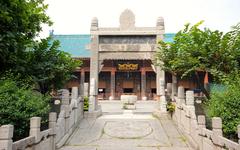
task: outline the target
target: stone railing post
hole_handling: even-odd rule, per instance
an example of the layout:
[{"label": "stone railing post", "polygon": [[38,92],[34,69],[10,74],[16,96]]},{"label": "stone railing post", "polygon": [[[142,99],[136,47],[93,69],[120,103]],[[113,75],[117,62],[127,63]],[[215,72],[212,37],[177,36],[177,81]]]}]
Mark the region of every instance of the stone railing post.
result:
[{"label": "stone railing post", "polygon": [[61,97],[62,101],[61,106],[61,111],[64,110],[66,110],[67,106],[68,108],[70,103],[69,91],[67,89],[63,89],[61,90],[62,92],[62,99]]},{"label": "stone railing post", "polygon": [[39,117],[32,117],[30,120],[30,131],[29,135],[32,136],[36,137],[35,138],[35,141],[36,143],[40,141],[38,140],[42,140],[40,138],[41,135],[40,134],[41,118]]},{"label": "stone railing post", "polygon": [[222,119],[219,117],[213,117],[212,120],[212,126],[213,136],[211,137],[215,147],[215,149],[219,149],[219,146],[223,146],[221,142],[220,144],[219,136],[223,136],[222,125]]},{"label": "stone railing post", "polygon": [[206,120],[204,115],[199,115],[198,118],[198,126],[201,128],[206,128]]},{"label": "stone railing post", "polygon": [[192,114],[194,115],[195,114],[194,101],[194,95],[193,91],[187,91],[186,94],[186,114],[185,119],[186,117],[185,128],[187,133],[190,134],[191,132],[191,118],[192,120],[191,115]]},{"label": "stone railing post", "polygon": [[184,97],[185,99],[184,87],[180,86],[178,88],[178,96],[177,94],[178,99],[177,104],[182,105],[184,103],[185,103]]},{"label": "stone railing post", "polygon": [[71,98],[73,99],[77,99],[78,97],[78,87],[72,87],[72,91]]},{"label": "stone railing post", "polygon": [[179,85],[178,90],[176,102],[176,108],[175,112],[176,110],[175,114],[177,119],[177,123],[178,127],[182,129],[181,118],[182,120],[182,103],[184,100],[184,96],[185,98],[184,93],[184,89],[181,85],[180,87]]},{"label": "stone railing post", "polygon": [[215,135],[222,136],[223,135],[222,126],[222,119],[219,117],[213,117],[212,120],[212,129]]},{"label": "stone railing post", "polygon": [[192,91],[187,91],[186,94],[186,105],[189,106],[194,106],[194,92]]},{"label": "stone railing post", "polygon": [[79,108],[78,104],[79,106],[79,101],[80,101],[78,97],[78,87],[72,87],[72,100],[71,100],[74,105],[73,110],[74,108],[73,112],[74,110],[74,126],[76,122],[77,123],[79,119],[78,119],[80,115],[79,109],[78,106]]},{"label": "stone railing post", "polygon": [[57,113],[55,112],[50,112],[49,115],[49,128],[52,128],[55,134],[55,130],[57,118]]},{"label": "stone railing post", "polygon": [[50,112],[49,115],[49,128],[53,129],[52,130],[53,137],[51,138],[52,150],[55,150],[56,148],[56,128],[57,114],[56,112]]},{"label": "stone railing post", "polygon": [[63,89],[62,92],[62,100],[61,111],[65,111],[65,117],[64,115],[65,123],[65,134],[67,133],[69,129],[69,124],[70,116],[69,112],[70,114],[70,108],[69,104],[70,106],[70,102],[69,91],[67,89]]},{"label": "stone railing post", "polygon": [[203,149],[203,141],[204,137],[203,132],[203,128],[206,128],[206,120],[204,115],[199,115],[198,118],[199,134],[201,135],[197,136],[201,139],[198,141],[197,141],[199,145],[200,149],[201,150]]},{"label": "stone railing post", "polygon": [[160,80],[160,110],[163,112],[167,112],[166,106],[167,104],[165,94],[165,88],[164,84],[165,86],[165,81],[164,80]]},{"label": "stone railing post", "polygon": [[167,83],[167,95],[170,96],[172,95],[172,83]]},{"label": "stone railing post", "polygon": [[12,126],[14,125],[4,125],[0,127],[0,150],[12,150],[12,146],[13,142],[12,140],[14,127]]}]

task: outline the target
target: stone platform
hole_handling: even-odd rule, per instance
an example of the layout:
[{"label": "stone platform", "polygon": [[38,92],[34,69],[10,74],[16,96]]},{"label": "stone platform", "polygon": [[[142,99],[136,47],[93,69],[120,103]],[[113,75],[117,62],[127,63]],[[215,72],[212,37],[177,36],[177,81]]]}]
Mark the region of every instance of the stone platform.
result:
[{"label": "stone platform", "polygon": [[96,119],[89,118],[82,121],[77,130],[68,141],[65,146],[59,150],[160,150],[189,150],[189,148],[185,138],[178,130],[175,125],[170,119],[168,115],[163,115],[158,119],[154,117],[150,114],[134,114],[132,110],[123,110],[123,113],[121,114],[104,115]]}]

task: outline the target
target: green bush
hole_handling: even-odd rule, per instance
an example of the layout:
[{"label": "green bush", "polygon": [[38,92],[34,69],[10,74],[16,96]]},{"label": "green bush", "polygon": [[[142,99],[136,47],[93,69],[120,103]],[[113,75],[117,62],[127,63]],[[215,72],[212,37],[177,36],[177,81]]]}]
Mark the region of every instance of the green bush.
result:
[{"label": "green bush", "polygon": [[88,97],[84,97],[84,111],[88,111],[89,103],[89,98]]},{"label": "green bush", "polygon": [[240,123],[240,86],[239,86],[240,80],[238,79],[239,81],[233,81],[236,83],[232,84],[232,83],[227,85],[226,87],[228,87],[223,91],[215,91],[211,93],[211,98],[207,103],[207,115],[210,117],[218,117],[222,118],[223,126],[223,131],[225,136],[232,139],[236,138],[237,132],[237,127]]},{"label": "green bush", "polygon": [[30,120],[31,117],[35,116],[42,117],[42,122],[46,121],[47,115],[49,111],[49,98],[51,97],[45,96],[44,96],[38,92],[36,92],[31,89],[27,88],[23,86],[22,87],[18,87],[16,82],[9,79],[5,79],[7,80],[0,80],[0,125],[9,124],[15,125],[14,126],[14,140],[20,139],[24,137],[28,136],[29,132]]}]

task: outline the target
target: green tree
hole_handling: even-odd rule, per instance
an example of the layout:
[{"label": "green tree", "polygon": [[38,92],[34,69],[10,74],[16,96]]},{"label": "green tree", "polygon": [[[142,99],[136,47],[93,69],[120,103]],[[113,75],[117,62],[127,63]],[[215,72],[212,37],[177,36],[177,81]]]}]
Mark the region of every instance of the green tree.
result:
[{"label": "green tree", "polygon": [[207,102],[207,115],[211,117],[219,117],[222,119],[223,125],[223,132],[225,136],[231,139],[237,139],[237,127],[240,123],[240,92],[239,94],[240,88],[240,74],[236,75],[237,74],[234,74],[225,81],[225,87],[226,87],[224,91],[215,91],[211,92],[211,100]]},{"label": "green tree", "polygon": [[47,5],[45,5],[43,0],[1,0],[0,3],[0,65],[1,63],[0,72],[15,68],[21,69],[21,65],[20,67],[18,63],[24,61],[24,52],[29,45],[31,45],[35,38],[39,33],[43,29],[40,27],[44,24],[51,25],[52,23],[49,18],[46,14]]},{"label": "green tree", "polygon": [[199,85],[202,91],[206,96],[208,98],[210,98],[209,94],[205,88],[204,89],[203,81],[201,81],[199,75],[199,71],[208,72],[214,76],[216,81],[223,78],[233,71],[239,69],[239,30],[239,25],[235,26],[232,31],[225,34],[217,30],[216,31],[212,31],[206,28],[202,30],[198,27],[204,22],[202,21],[192,26],[189,24],[185,25],[185,28],[177,33],[172,43],[166,43],[162,41],[159,41],[159,50],[157,53],[157,59],[160,60],[161,64],[159,64],[164,70],[173,73],[171,74],[179,75],[183,77],[193,74],[195,74]]},{"label": "green tree", "polygon": [[15,125],[14,126],[14,139],[20,139],[24,137],[28,136],[29,130],[30,118],[36,116],[42,117],[44,122],[45,120],[46,122],[48,111],[49,113],[49,101],[50,97],[49,96],[45,96],[38,92],[34,91],[30,88],[26,88],[23,84],[21,88],[19,87],[16,82],[11,79],[1,79],[0,82],[0,125],[9,124]]},{"label": "green tree", "polygon": [[48,39],[43,39],[39,42],[36,43],[31,50],[27,52],[26,57],[25,69],[26,71],[20,73],[25,76],[30,76],[32,80],[36,83],[39,88],[40,92],[44,94],[51,91],[51,89],[58,89],[62,87],[65,83],[68,80],[74,76],[72,75],[74,70],[81,65],[81,61],[71,58],[70,54],[67,53],[57,49],[59,49],[59,41],[51,41],[51,38],[46,38]]}]

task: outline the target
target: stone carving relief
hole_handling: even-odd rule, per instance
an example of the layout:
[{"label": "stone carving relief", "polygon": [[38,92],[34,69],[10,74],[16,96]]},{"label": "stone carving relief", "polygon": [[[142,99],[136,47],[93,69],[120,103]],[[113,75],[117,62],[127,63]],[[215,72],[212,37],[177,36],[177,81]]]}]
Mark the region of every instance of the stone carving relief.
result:
[{"label": "stone carving relief", "polygon": [[120,15],[120,29],[122,30],[126,30],[133,29],[135,26],[135,16],[133,12],[131,10],[127,9]]},{"label": "stone carving relief", "polygon": [[156,36],[154,35],[126,35],[122,36],[116,35],[112,35],[114,36],[99,36],[99,43],[102,44],[156,44]]}]

